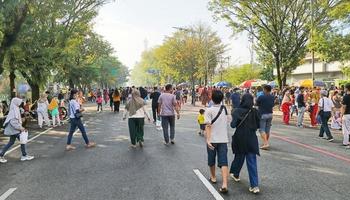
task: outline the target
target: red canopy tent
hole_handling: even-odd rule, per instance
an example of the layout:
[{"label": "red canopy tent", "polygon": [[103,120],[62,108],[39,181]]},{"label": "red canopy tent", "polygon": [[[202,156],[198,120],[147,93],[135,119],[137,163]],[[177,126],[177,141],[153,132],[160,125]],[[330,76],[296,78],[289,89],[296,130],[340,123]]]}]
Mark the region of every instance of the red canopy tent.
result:
[{"label": "red canopy tent", "polygon": [[256,80],[246,80],[248,81],[244,81],[244,82],[240,84],[240,87],[244,88],[248,88],[252,87],[252,83],[256,82]]}]

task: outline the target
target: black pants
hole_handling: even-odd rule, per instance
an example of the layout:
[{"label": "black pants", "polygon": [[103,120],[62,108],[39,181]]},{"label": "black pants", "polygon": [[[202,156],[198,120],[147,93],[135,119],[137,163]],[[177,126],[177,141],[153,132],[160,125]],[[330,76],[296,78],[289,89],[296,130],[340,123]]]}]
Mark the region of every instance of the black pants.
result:
[{"label": "black pants", "polygon": [[157,115],[158,104],[156,105],[152,105],[152,111],[154,123],[155,121],[156,123]]},{"label": "black pants", "polygon": [[119,112],[120,105],[120,101],[113,102],[114,104],[114,112]]}]

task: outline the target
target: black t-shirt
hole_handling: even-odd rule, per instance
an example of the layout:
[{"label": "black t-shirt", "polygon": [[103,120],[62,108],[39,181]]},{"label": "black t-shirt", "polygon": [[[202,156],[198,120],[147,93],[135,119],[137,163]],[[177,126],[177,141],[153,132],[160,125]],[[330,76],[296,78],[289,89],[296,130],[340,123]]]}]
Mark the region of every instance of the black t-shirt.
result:
[{"label": "black t-shirt", "polygon": [[350,114],[350,94],[346,94],[343,98],[342,104],[346,106],[345,113],[343,114]]},{"label": "black t-shirt", "polygon": [[274,96],[273,96],[270,94],[265,94],[258,97],[256,102],[258,107],[259,107],[258,110],[261,115],[265,114],[269,114],[273,113],[274,101]]},{"label": "black t-shirt", "polygon": [[161,93],[157,91],[152,93],[151,93],[150,97],[152,100],[152,106],[154,107],[158,105],[158,100],[161,94],[159,94]]},{"label": "black t-shirt", "polygon": [[304,99],[304,95],[303,94],[299,94],[297,97],[297,103],[299,108],[303,107],[307,107],[306,106]]}]

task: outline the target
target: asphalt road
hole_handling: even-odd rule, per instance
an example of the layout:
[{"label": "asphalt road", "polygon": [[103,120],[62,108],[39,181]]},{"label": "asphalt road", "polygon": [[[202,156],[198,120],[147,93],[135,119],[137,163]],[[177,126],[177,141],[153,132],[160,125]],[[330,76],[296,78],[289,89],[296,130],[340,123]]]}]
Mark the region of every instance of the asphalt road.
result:
[{"label": "asphalt road", "polygon": [[[78,148],[74,151],[68,152],[64,151],[68,125],[47,132],[41,135],[28,144],[28,152],[36,156],[33,161],[19,162],[20,152],[16,150],[7,155],[9,163],[0,165],[0,197],[11,188],[17,188],[7,199],[12,200],[66,200],[76,199],[97,200],[112,199],[125,200],[138,199],[143,200],[164,199],[215,199],[193,170],[198,169],[205,177],[209,177],[209,173],[206,159],[206,148],[204,138],[197,134],[198,126],[196,122],[197,109],[186,105],[183,110],[181,119],[176,122],[176,145],[166,146],[162,145],[162,132],[156,130],[154,124],[146,123],[145,128],[145,148],[129,149],[129,137],[126,121],[122,121],[122,114],[116,114],[106,111],[97,114],[92,108],[84,117],[90,139],[97,142],[98,146],[93,149],[85,149],[80,133],[76,133],[72,143]],[[339,132],[335,134],[336,142],[330,143],[317,137],[317,129],[301,129],[291,126],[281,125],[280,117],[276,116],[272,127],[273,135],[271,142],[271,150],[262,152],[258,160],[258,166],[261,193],[257,195],[250,194],[248,190],[249,184],[246,166],[243,167],[240,183],[234,183],[230,179],[229,194],[221,196],[225,199],[333,199],[347,199],[349,195],[350,171],[350,152],[341,147],[341,136]],[[32,137],[36,135],[41,131],[34,129]],[[228,155],[231,163],[233,156],[230,150]],[[218,181],[221,182],[220,175],[218,170]],[[220,185],[213,185],[217,190]],[[232,136],[234,130],[229,129]]]}]

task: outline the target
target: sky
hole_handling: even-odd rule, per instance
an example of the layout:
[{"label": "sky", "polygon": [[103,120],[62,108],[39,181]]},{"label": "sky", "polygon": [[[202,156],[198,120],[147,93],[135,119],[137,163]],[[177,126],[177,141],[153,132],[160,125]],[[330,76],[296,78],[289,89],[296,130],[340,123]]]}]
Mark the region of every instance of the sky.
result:
[{"label": "sky", "polygon": [[226,56],[230,56],[230,64],[241,64],[250,62],[249,43],[246,34],[241,34],[233,36],[230,28],[226,26],[226,22],[222,21],[214,22],[212,14],[208,9],[208,0],[116,0],[113,2],[105,5],[99,10],[99,14],[95,20],[94,30],[112,44],[120,61],[130,69],[141,59],[141,54],[146,48],[150,48],[161,44],[165,37],[176,31],[173,27],[186,27],[200,22],[211,26],[212,30],[216,31],[224,43],[229,45],[229,50]]}]

